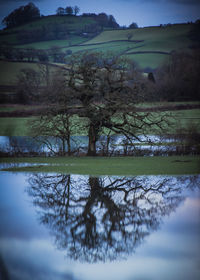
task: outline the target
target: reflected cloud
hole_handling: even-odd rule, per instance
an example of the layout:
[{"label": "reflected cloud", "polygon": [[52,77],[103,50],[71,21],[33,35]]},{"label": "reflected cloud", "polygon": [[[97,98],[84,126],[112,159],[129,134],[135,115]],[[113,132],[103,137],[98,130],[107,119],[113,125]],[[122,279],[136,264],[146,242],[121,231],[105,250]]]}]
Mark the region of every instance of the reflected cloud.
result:
[{"label": "reflected cloud", "polygon": [[54,246],[47,240],[33,240],[31,241],[5,238],[0,240],[0,247],[5,260],[7,271],[9,272],[9,276],[11,280],[31,280],[35,279],[40,280],[62,280],[67,279],[72,280],[76,279],[71,271],[72,267],[68,264],[64,258],[63,254],[59,252],[55,252]]}]

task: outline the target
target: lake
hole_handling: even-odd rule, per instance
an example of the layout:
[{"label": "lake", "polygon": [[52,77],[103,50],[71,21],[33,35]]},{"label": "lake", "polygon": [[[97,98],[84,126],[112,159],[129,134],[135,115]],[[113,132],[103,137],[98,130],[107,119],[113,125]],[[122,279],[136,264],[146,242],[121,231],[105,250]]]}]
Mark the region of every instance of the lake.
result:
[{"label": "lake", "polygon": [[100,280],[104,279],[115,280],[173,280],[200,279],[200,175],[194,176],[137,176],[133,177],[111,176],[96,177],[92,176],[49,173],[20,173],[0,172],[0,266],[4,279],[19,280]]}]

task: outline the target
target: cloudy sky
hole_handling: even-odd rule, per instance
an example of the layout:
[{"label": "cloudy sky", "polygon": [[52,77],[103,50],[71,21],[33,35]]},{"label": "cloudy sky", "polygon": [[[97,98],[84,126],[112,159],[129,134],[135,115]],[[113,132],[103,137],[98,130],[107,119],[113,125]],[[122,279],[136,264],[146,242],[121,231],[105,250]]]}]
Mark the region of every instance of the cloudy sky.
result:
[{"label": "cloudy sky", "polygon": [[[194,21],[199,18],[200,10],[200,0],[101,0],[97,1],[93,0],[32,0],[40,10],[43,15],[54,14],[56,10],[59,6],[63,7],[76,5],[80,7],[80,13],[89,12],[93,12],[97,13],[104,12],[108,14],[112,14],[120,25],[125,25],[127,26],[133,22],[137,22],[138,25],[142,27],[143,26],[156,25],[168,23],[180,23],[190,21]],[[0,0],[0,21],[14,9],[22,5],[26,5],[30,1],[24,0]]]}]

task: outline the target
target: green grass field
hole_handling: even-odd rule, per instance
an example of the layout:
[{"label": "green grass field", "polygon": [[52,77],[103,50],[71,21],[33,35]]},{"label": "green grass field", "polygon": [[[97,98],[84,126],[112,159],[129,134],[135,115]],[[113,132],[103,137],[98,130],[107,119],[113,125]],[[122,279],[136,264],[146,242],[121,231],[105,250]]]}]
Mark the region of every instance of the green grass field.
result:
[{"label": "green grass field", "polygon": [[27,122],[29,118],[0,118],[0,135],[3,136],[26,136],[31,135],[30,130],[29,132],[28,122]]},{"label": "green grass field", "polygon": [[[122,175],[126,176],[131,175],[170,175],[193,174],[200,174],[200,158],[192,156],[173,156],[171,157],[116,157],[109,158],[101,157],[97,158],[87,157],[80,158],[68,157],[35,158],[1,158],[0,161],[2,163],[27,163],[31,164],[34,163],[37,165],[26,167],[14,167],[3,169],[8,171],[23,172],[52,172],[74,174],[103,175]],[[47,164],[49,165],[42,165]]]},{"label": "green grass field", "polygon": [[[189,39],[188,34],[191,29],[191,26],[186,24],[179,24],[181,25],[176,25],[164,27],[151,27],[128,30],[115,30],[105,31],[91,40],[83,44],[91,48],[96,46],[96,47],[100,44],[105,43],[101,47],[103,51],[105,46],[113,41],[119,41],[114,44],[123,44],[124,49],[124,53],[131,59],[135,61],[141,68],[151,67],[152,68],[156,68],[169,60],[169,55],[172,50],[181,50],[188,49],[188,46],[193,42]],[[132,34],[131,40],[129,42],[127,38],[128,34]],[[116,51],[117,47],[113,50]],[[140,41],[142,42],[135,42]]]},{"label": "green grass field", "polygon": [[44,50],[49,49],[53,46],[56,46],[61,48],[69,49],[71,45],[76,45],[84,43],[87,40],[84,38],[79,36],[71,35],[70,35],[68,39],[64,40],[53,40],[37,42],[28,44],[18,45],[15,47],[20,48],[27,48],[42,49]]},{"label": "green grass field", "polygon": [[158,54],[152,53],[147,53],[143,54],[125,54],[127,58],[128,58],[134,61],[141,69],[150,68],[155,69],[169,62],[170,58],[170,56],[165,54],[161,54],[157,53]]}]

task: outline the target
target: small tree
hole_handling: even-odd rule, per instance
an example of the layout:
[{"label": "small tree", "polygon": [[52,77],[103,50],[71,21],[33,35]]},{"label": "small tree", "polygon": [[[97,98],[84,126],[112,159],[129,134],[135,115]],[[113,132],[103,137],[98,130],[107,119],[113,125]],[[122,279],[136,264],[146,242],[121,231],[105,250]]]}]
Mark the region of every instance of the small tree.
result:
[{"label": "small tree", "polygon": [[57,110],[58,108],[55,103],[54,106],[48,107],[47,106],[46,111],[41,117],[29,122],[32,132],[36,138],[39,143],[40,141],[42,145],[45,145],[52,154],[58,154],[63,156],[67,154],[68,156],[72,156],[71,139],[72,133],[77,130],[78,124],[73,116],[67,112],[61,114]]},{"label": "small tree", "polygon": [[56,14],[59,15],[64,15],[65,13],[65,9],[62,7],[58,7],[56,11]]},{"label": "small tree", "polygon": [[77,6],[76,6],[73,8],[74,10],[75,17],[80,11],[80,8]]},{"label": "small tree", "polygon": [[65,55],[67,55],[63,52],[61,50],[58,46],[52,46],[50,49],[49,53],[52,57],[54,62],[63,63],[65,62]]},{"label": "small tree", "polygon": [[72,15],[73,13],[73,8],[71,6],[67,6],[65,10],[66,14],[68,15]]},{"label": "small tree", "polygon": [[130,24],[128,28],[133,29],[137,29],[138,27],[137,23],[134,22]]},{"label": "small tree", "polygon": [[127,33],[127,39],[130,41],[132,39],[133,35],[133,34],[134,33],[131,32]]}]

